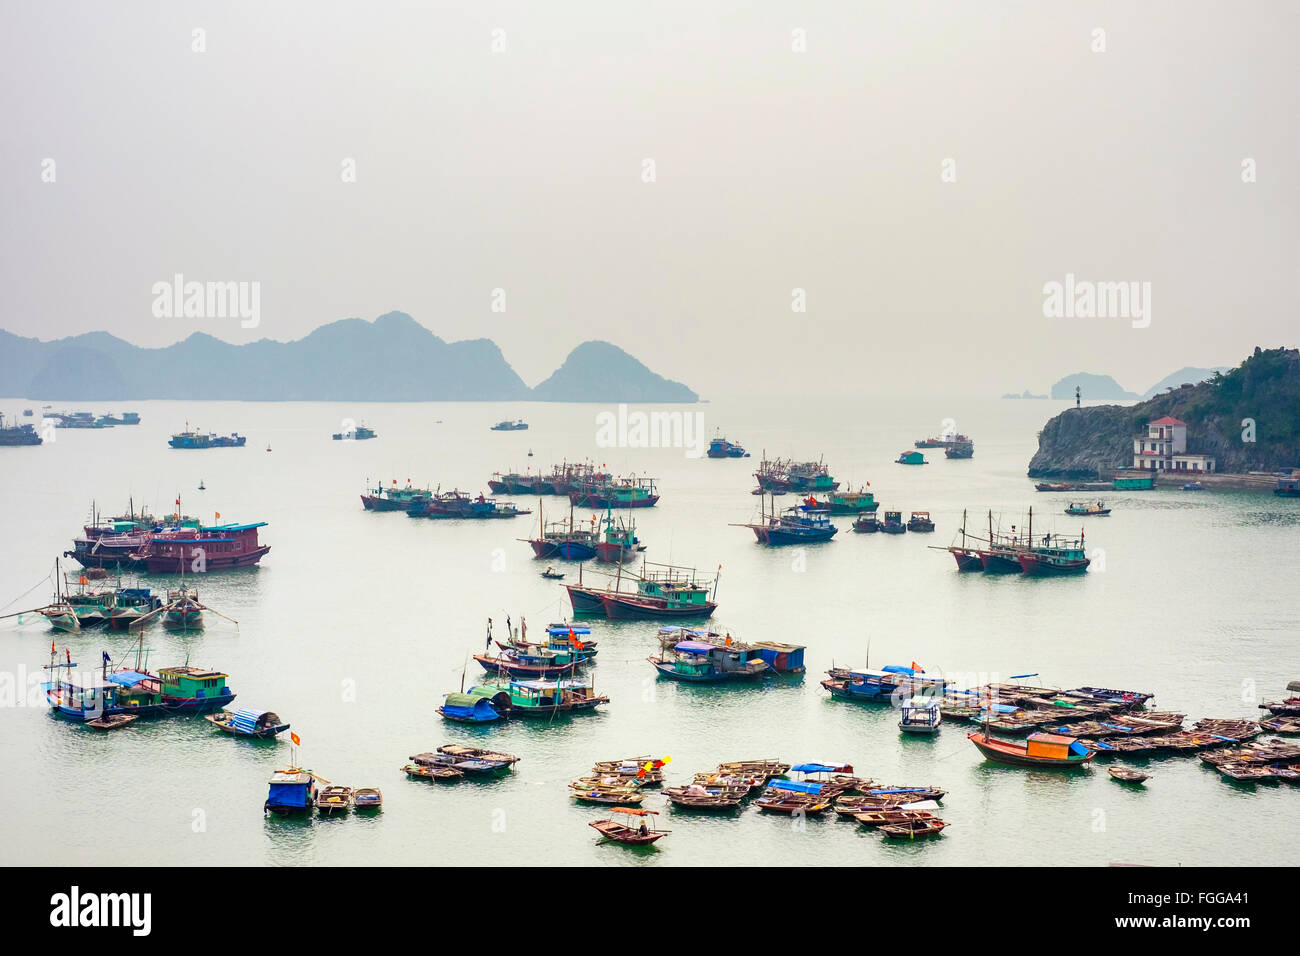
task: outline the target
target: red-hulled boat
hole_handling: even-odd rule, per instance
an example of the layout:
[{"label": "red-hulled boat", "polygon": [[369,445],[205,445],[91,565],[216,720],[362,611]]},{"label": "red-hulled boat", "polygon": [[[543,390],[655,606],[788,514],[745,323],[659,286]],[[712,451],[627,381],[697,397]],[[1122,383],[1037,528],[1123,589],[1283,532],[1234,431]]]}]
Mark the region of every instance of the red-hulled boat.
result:
[{"label": "red-hulled boat", "polygon": [[259,543],[257,529],[266,526],[266,521],[248,524],[229,524],[197,529],[178,529],[159,532],[153,535],[143,550],[132,555],[137,561],[143,563],[150,573],[179,573],[184,569],[194,571],[209,571],[255,565],[271,548]]},{"label": "red-hulled boat", "polygon": [[1095,752],[1089,749],[1073,737],[1046,733],[1032,733],[1024,743],[993,738],[984,730],[968,733],[968,737],[988,760],[1018,766],[1041,768],[1069,768],[1085,765],[1093,759]]}]

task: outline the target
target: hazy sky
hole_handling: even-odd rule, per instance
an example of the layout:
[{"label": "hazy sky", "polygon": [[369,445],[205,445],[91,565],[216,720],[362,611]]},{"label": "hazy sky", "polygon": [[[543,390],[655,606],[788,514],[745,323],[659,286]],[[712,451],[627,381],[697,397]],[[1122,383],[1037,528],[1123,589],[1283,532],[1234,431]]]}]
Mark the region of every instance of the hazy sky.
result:
[{"label": "hazy sky", "polygon": [[[1181,365],[1236,364],[1254,345],[1298,344],[1292,299],[1296,257],[1300,5],[1291,2],[937,3],[480,2],[70,3],[9,0],[0,9],[0,295],[0,328],[45,339],[103,328],[138,344],[165,345],[200,329],[230,341],[297,338],[329,320],[404,310],[445,339],[491,337],[530,385],[548,375],[580,340],[603,337],[706,395],[805,386],[816,392],[1045,390],[1057,377],[1080,370],[1108,373],[1138,392]],[[190,280],[261,282],[261,326],[245,331],[236,319],[155,318],[151,286],[178,273]],[[1045,318],[1043,286],[1073,273],[1079,281],[1151,283],[1150,327],[1121,318]],[[806,289],[807,312],[792,313],[792,289]],[[505,289],[506,312],[491,312],[493,288]],[[654,160],[656,182],[643,182],[643,160]],[[356,182],[342,181],[346,159],[355,160]],[[1243,182],[1243,160],[1253,160],[1256,182]]]}]

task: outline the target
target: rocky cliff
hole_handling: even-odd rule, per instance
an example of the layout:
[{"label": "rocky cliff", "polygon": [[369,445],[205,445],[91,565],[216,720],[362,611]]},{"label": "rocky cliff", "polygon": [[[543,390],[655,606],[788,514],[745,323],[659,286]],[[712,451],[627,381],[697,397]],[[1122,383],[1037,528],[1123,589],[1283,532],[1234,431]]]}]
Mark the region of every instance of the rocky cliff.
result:
[{"label": "rocky cliff", "polygon": [[1300,349],[1257,350],[1238,367],[1198,385],[1188,385],[1129,406],[1107,405],[1068,410],[1050,419],[1039,434],[1039,448],[1029,464],[1028,475],[1037,478],[1086,478],[1132,462],[1132,441],[1148,422],[1169,415],[1188,423],[1188,451],[1214,455],[1218,472],[1270,471],[1300,466]]}]

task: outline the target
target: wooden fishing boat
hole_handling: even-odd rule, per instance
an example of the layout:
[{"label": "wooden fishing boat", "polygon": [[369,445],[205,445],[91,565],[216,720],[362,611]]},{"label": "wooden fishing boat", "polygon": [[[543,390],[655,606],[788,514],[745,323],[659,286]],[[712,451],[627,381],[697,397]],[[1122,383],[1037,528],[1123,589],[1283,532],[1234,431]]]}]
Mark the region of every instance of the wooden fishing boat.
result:
[{"label": "wooden fishing boat", "polygon": [[711,440],[706,453],[707,457],[711,459],[738,458],[749,457],[749,453],[738,443],[731,442],[719,435]]},{"label": "wooden fishing boat", "polygon": [[521,419],[512,421],[506,419],[491,426],[489,430],[498,431],[511,431],[526,430],[529,428],[528,424]]},{"label": "wooden fishing boat", "polygon": [[822,814],[832,806],[832,802],[838,791],[820,784],[783,780],[775,780],[770,782],[766,790],[754,801],[760,812],[792,815],[798,813],[806,816]]},{"label": "wooden fishing boat", "polygon": [[381,511],[398,511],[409,512],[413,506],[422,505],[434,496],[434,492],[427,488],[422,489],[412,486],[409,480],[405,487],[398,487],[395,478],[392,487],[386,487],[381,484],[361,495],[364,510]]},{"label": "wooden fishing boat", "polygon": [[880,524],[879,530],[884,533],[889,534],[902,534],[907,532],[907,526],[902,519],[902,515],[900,511],[886,511],[883,519]]},{"label": "wooden fishing boat", "polygon": [[616,815],[620,815],[627,820],[616,819],[613,815],[608,819],[593,821],[587,824],[598,831],[605,840],[627,845],[650,845],[672,831],[654,828],[652,818],[659,814],[655,811],[622,807],[616,807],[610,813]]},{"label": "wooden fishing boat", "polygon": [[[500,760],[457,753],[447,753],[440,750],[436,752],[426,752],[414,755],[409,758],[414,765],[424,767],[449,767],[463,774],[476,774],[491,775],[508,770],[518,758],[508,755],[500,755]],[[472,752],[474,748],[462,748]]]},{"label": "wooden fishing boat", "polygon": [[314,802],[317,810],[326,815],[338,812],[347,813],[352,807],[352,788],[335,784],[322,788],[315,796]]},{"label": "wooden fishing boat", "polygon": [[1133,769],[1117,767],[1111,767],[1106,770],[1109,776],[1118,781],[1128,783],[1140,783],[1149,779],[1150,775]]},{"label": "wooden fishing boat", "polygon": [[1024,743],[991,737],[986,729],[966,735],[989,761],[1017,766],[1040,768],[1074,768],[1086,765],[1096,754],[1074,738],[1058,735],[1039,733],[1031,734]]},{"label": "wooden fishing boat", "polygon": [[1099,501],[1094,504],[1086,503],[1079,503],[1071,502],[1065,510],[1065,514],[1073,516],[1106,516],[1111,513],[1111,509],[1106,507],[1103,502]]},{"label": "wooden fishing boat", "polygon": [[935,524],[931,519],[928,511],[912,511],[906,529],[913,532],[933,532],[935,529]]},{"label": "wooden fishing boat", "polygon": [[866,668],[862,669],[834,668],[827,671],[828,678],[820,683],[836,699],[873,703],[889,703],[896,699],[907,699],[941,693],[949,682],[943,677],[930,677],[917,667],[897,665],[888,665],[878,670]]},{"label": "wooden fishing boat", "polygon": [[772,546],[816,543],[831,540],[838,530],[830,521],[828,510],[818,502],[814,494],[804,503],[785,510],[779,515],[775,513],[774,501],[770,512],[762,505],[759,522],[732,525],[750,528],[759,543]]},{"label": "wooden fishing boat", "polygon": [[1276,716],[1260,720],[1260,726],[1274,733],[1281,734],[1300,734],[1300,717],[1282,716]]},{"label": "wooden fishing boat", "polygon": [[531,546],[537,558],[585,561],[596,557],[599,538],[594,529],[583,529],[575,523],[571,504],[569,519],[547,525],[544,521],[541,502],[539,498],[539,537],[532,539],[520,539]]},{"label": "wooden fishing boat", "polygon": [[565,577],[565,573],[561,572],[555,572],[552,568],[548,568],[540,573],[542,578],[554,580],[560,580]]},{"label": "wooden fishing boat", "polygon": [[446,755],[463,760],[468,759],[491,762],[509,766],[519,762],[519,757],[508,753],[458,744],[446,744],[437,748],[437,752]]},{"label": "wooden fishing boat", "polygon": [[886,838],[905,839],[932,836],[940,834],[949,824],[936,817],[931,817],[927,819],[913,819],[898,823],[883,824],[877,828]]},{"label": "wooden fishing boat", "polygon": [[569,783],[570,797],[578,802],[616,805],[621,803],[640,804],[644,799],[644,795],[633,785],[615,782],[603,782],[608,778],[583,778]]},{"label": "wooden fishing boat", "polygon": [[626,779],[641,787],[656,786],[664,783],[664,773],[663,768],[668,759],[660,760],[647,756],[619,759],[618,760],[598,761],[593,765],[593,772],[600,776],[614,776]]},{"label": "wooden fishing boat", "polygon": [[216,713],[205,715],[205,719],[218,729],[233,735],[259,739],[270,739],[290,729],[290,724],[282,722],[278,715],[273,712],[247,709],[231,712],[224,709]]},{"label": "wooden fishing boat", "polygon": [[509,695],[510,703],[508,713],[510,717],[534,718],[548,720],[560,714],[591,713],[596,707],[609,703],[609,697],[596,694],[590,679],[570,678],[557,680],[540,679],[536,680],[514,680],[504,683],[479,685],[483,690],[504,691]]},{"label": "wooden fishing boat", "polygon": [[693,683],[718,683],[735,679],[757,678],[773,671],[761,657],[751,654],[749,646],[738,643],[724,645],[695,641],[684,641],[675,645],[671,651],[665,651],[647,658],[660,675],[678,681]]},{"label": "wooden fishing boat", "polygon": [[137,719],[137,715],[119,712],[105,714],[95,719],[85,721],[85,726],[98,730],[114,730],[130,724]]},{"label": "wooden fishing boat", "polygon": [[851,816],[855,821],[866,826],[874,828],[889,825],[905,824],[915,820],[932,820],[937,818],[932,812],[921,810],[886,809],[854,812]]},{"label": "wooden fishing boat", "polygon": [[749,794],[749,787],[716,787],[696,784],[685,786],[664,788],[663,794],[672,805],[687,809],[715,811],[732,810],[739,808],[742,802]]},{"label": "wooden fishing boat", "polygon": [[655,479],[630,477],[596,482],[581,482],[568,494],[571,504],[581,507],[601,509],[653,507],[661,497],[655,492]]},{"label": "wooden fishing boat", "polygon": [[1300,716],[1300,697],[1290,697],[1282,700],[1283,701],[1266,702],[1259,705],[1260,709],[1265,709],[1275,716]]},{"label": "wooden fishing boat", "polygon": [[759,468],[755,475],[760,490],[764,492],[779,492],[817,493],[837,490],[840,484],[829,475],[828,468],[822,461],[797,463],[789,459],[766,460],[765,451]]},{"label": "wooden fishing boat", "polygon": [[880,525],[874,514],[865,514],[855,519],[852,525],[854,532],[861,533],[877,533],[880,529]]},{"label": "wooden fishing boat", "polygon": [[414,763],[405,765],[401,769],[411,778],[433,780],[444,782],[463,779],[465,775],[462,771],[450,766],[443,765],[439,766],[423,766]]},{"label": "wooden fishing boat", "polygon": [[717,769],[719,774],[762,778],[764,783],[774,777],[782,776],[790,771],[791,765],[772,758],[765,759],[732,761],[720,763]]},{"label": "wooden fishing boat", "polygon": [[824,492],[819,496],[814,495],[804,500],[804,504],[822,508],[832,515],[849,515],[862,516],[875,513],[880,505],[875,501],[873,493],[863,488],[857,491],[840,492],[836,491]]},{"label": "wooden fishing boat", "polygon": [[382,792],[376,788],[357,788],[352,793],[352,801],[354,809],[358,811],[373,811],[381,809],[383,801]]},{"label": "wooden fishing boat", "polygon": [[638,552],[645,550],[645,546],[636,535],[636,526],[634,521],[614,517],[612,510],[608,509],[599,529],[599,537],[596,544],[596,560],[605,563],[617,563],[633,560]]},{"label": "wooden fishing boat", "polygon": [[578,653],[563,653],[539,648],[532,651],[520,650],[502,651],[497,655],[477,654],[472,657],[486,672],[518,679],[551,678],[572,674],[577,668],[588,662],[589,658]]}]

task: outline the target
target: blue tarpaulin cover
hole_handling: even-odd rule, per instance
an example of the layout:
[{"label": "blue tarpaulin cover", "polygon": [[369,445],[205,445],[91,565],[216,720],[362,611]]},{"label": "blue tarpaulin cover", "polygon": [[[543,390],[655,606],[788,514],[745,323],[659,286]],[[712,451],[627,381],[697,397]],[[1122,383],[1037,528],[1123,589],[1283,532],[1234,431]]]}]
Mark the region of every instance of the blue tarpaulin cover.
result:
[{"label": "blue tarpaulin cover", "polygon": [[675,650],[681,651],[694,654],[706,654],[716,649],[717,645],[699,642],[688,641],[679,643],[675,645]]},{"label": "blue tarpaulin cover", "polygon": [[795,771],[805,773],[830,772],[838,770],[843,764],[806,763],[791,767]]},{"label": "blue tarpaulin cover", "polygon": [[231,722],[233,729],[237,732],[250,735],[256,731],[258,719],[267,712],[248,709],[242,709],[236,712]]},{"label": "blue tarpaulin cover", "polygon": [[822,790],[822,785],[813,783],[804,783],[792,781],[780,780],[774,780],[769,784],[769,788],[809,794],[820,794]]},{"label": "blue tarpaulin cover", "polygon": [[121,686],[130,687],[150,678],[150,676],[136,671],[119,671],[108,675],[108,680]]}]

